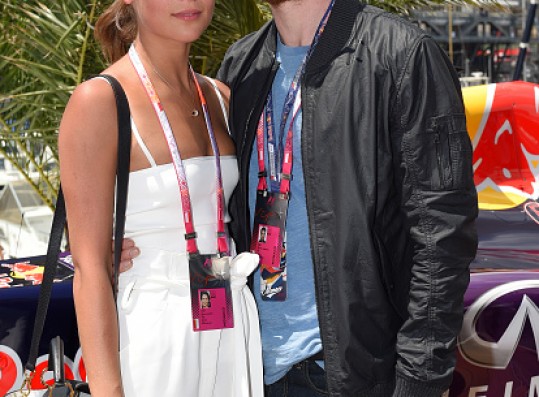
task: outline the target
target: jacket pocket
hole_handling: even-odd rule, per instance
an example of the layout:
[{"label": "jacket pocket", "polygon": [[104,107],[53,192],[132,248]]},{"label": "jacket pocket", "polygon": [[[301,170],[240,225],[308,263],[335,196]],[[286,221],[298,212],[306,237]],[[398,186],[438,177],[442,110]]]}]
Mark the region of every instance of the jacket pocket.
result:
[{"label": "jacket pocket", "polygon": [[406,153],[406,166],[412,174],[417,186],[424,189],[433,191],[448,190],[456,190],[473,186],[472,157],[472,150],[471,143],[466,130],[466,120],[464,114],[453,114],[430,118],[422,131],[410,131],[404,138],[404,149]]},{"label": "jacket pocket", "polygon": [[430,180],[432,190],[453,190],[467,187],[471,181],[472,175],[472,150],[470,140],[466,128],[466,120],[464,114],[442,116],[431,119],[427,132],[434,144],[435,154],[435,161],[431,161],[433,168]]}]

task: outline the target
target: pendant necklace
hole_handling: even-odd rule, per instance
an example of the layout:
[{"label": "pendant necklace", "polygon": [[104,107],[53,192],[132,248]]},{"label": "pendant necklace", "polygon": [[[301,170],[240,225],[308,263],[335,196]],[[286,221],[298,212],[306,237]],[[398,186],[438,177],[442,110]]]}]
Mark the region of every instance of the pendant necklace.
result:
[{"label": "pendant necklace", "polygon": [[[170,82],[166,79],[164,77],[153,64],[148,58],[148,60],[155,74],[174,92],[176,90]],[[189,76],[189,89],[193,102],[193,106],[192,110],[190,114],[193,118],[199,116],[199,112],[196,106],[195,100],[193,94],[192,96],[191,80],[191,76]],[[180,97],[184,103],[185,103],[184,99]]]}]

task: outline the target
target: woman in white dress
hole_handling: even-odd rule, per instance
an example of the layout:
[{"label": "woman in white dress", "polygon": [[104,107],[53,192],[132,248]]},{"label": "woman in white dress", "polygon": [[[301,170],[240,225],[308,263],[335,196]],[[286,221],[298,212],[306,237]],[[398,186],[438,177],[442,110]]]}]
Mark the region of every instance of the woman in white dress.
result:
[{"label": "woman in white dress", "polygon": [[[210,269],[222,265],[226,275],[226,261],[215,258],[233,252],[233,242],[227,238],[226,223],[230,220],[225,205],[239,178],[233,144],[227,130],[228,88],[221,83],[196,74],[189,66],[189,44],[199,38],[211,20],[215,0],[116,0],[101,17],[96,27],[96,34],[112,64],[104,73],[114,76],[124,88],[130,104],[134,140],[131,149],[131,167],[126,218],[126,237],[133,239],[142,252],[131,269],[121,274],[116,304],[112,292],[110,242],[112,233],[117,141],[115,98],[105,79],[96,78],[83,83],[74,91],[62,119],[59,141],[62,184],[66,202],[70,241],[75,267],[74,296],[84,360],[93,397],[218,397],[263,396],[261,353],[257,313],[252,294],[246,286],[246,277],[257,267],[258,256],[245,253],[231,260],[229,282],[197,289],[198,271],[211,262]],[[199,270],[193,258],[201,258]],[[212,302],[201,305],[201,297]]]}]

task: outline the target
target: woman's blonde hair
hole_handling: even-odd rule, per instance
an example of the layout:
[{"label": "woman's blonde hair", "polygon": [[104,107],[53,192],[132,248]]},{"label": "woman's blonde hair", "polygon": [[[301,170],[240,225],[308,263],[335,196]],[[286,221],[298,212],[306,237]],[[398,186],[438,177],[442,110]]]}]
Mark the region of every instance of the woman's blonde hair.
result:
[{"label": "woman's blonde hair", "polygon": [[126,54],[130,45],[134,40],[137,34],[137,23],[135,11],[131,5],[125,4],[123,0],[115,0],[99,18],[96,23],[94,35],[96,39],[100,44],[104,55],[108,61],[112,63],[116,61]]}]

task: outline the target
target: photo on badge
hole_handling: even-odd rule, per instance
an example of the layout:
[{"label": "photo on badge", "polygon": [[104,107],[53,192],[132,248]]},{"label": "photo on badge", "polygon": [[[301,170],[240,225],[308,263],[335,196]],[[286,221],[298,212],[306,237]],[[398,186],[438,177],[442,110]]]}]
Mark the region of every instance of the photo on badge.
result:
[{"label": "photo on badge", "polygon": [[202,290],[201,292],[200,290],[200,308],[202,309],[206,309],[211,308],[211,295],[209,291]]},{"label": "photo on badge", "polygon": [[280,268],[280,246],[282,245],[281,238],[281,232],[279,227],[264,224],[258,225],[258,232],[256,238],[257,243],[256,246],[256,251],[260,257],[260,263],[262,267],[267,267]]}]

